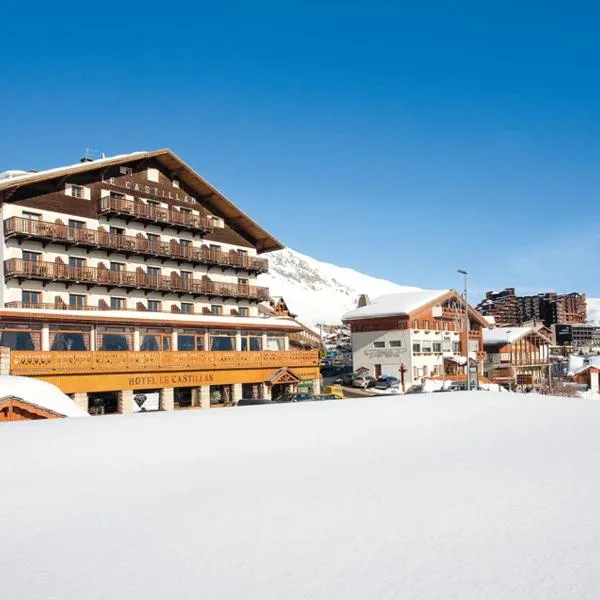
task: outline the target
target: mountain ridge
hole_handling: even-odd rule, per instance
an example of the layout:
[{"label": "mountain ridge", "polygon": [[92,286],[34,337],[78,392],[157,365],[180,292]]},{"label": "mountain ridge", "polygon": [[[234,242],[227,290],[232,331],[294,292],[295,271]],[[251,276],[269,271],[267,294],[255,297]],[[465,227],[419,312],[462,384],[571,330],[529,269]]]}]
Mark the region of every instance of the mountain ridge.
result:
[{"label": "mountain ridge", "polygon": [[344,313],[355,308],[359,294],[368,294],[373,297],[387,294],[419,290],[420,288],[398,284],[385,279],[374,277],[347,267],[343,267],[315,259],[289,248],[269,253],[269,273],[259,276],[259,284],[268,286],[272,296],[283,296],[290,311],[298,315],[299,320],[309,325],[324,324],[339,324]]}]

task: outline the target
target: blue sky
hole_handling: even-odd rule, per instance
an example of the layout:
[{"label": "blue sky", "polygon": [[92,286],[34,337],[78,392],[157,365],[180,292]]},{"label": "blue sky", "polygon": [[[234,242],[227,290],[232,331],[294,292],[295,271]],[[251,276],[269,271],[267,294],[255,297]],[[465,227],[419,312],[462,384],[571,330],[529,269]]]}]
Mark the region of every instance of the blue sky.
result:
[{"label": "blue sky", "polygon": [[46,168],[76,162],[86,147],[112,154],[169,146],[284,243],[308,255],[399,282],[428,287],[458,287],[457,267],[468,268],[474,293],[513,285],[523,292],[580,290],[600,296],[596,258],[600,240],[598,205],[600,150],[600,7],[591,2],[433,1],[429,2],[225,1],[165,3],[45,3],[3,8],[3,34],[0,38],[0,70],[2,74],[0,168]]}]

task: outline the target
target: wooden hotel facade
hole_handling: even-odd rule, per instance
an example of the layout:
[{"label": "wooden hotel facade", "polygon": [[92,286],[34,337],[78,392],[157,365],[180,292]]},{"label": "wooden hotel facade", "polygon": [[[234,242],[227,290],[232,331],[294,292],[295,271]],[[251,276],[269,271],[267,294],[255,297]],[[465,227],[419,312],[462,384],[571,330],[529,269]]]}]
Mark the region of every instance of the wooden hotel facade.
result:
[{"label": "wooden hotel facade", "polygon": [[216,406],[234,402],[243,397],[268,397],[307,379],[318,392],[319,380],[318,357],[315,351],[290,350],[289,338],[302,329],[292,318],[260,316],[258,305],[269,298],[269,291],[257,284],[257,276],[269,269],[263,254],[283,246],[168,149],[83,161],[74,165],[41,172],[6,172],[0,176],[0,199],[3,223],[0,247],[0,364],[4,374],[23,375],[51,381],[87,410],[96,413]]}]

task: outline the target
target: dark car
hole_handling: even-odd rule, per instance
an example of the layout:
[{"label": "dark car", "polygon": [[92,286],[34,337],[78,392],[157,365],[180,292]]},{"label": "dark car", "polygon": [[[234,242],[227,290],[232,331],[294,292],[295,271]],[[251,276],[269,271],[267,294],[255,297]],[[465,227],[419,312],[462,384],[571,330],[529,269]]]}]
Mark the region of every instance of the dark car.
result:
[{"label": "dark car", "polygon": [[340,383],[341,385],[351,387],[353,384],[354,376],[352,372],[348,372],[350,373],[344,373],[340,378],[335,380],[335,383]]},{"label": "dark car", "polygon": [[271,400],[267,399],[243,398],[237,402],[236,406],[246,406],[274,404],[276,403]]},{"label": "dark car", "polygon": [[377,389],[388,389],[392,387],[398,387],[401,381],[397,378],[392,376],[380,376],[377,380],[375,387]]},{"label": "dark car", "polygon": [[273,398],[273,402],[278,403],[285,403],[294,402],[309,401],[314,399],[314,396],[312,394],[302,393],[289,393],[287,394],[283,394],[274,399]]}]

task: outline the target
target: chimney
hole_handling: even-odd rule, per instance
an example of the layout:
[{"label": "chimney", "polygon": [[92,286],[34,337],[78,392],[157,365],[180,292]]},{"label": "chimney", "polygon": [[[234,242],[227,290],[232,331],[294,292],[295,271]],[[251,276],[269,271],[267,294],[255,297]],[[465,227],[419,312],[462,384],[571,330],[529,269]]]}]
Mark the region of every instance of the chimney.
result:
[{"label": "chimney", "polygon": [[360,308],[371,304],[371,300],[367,294],[361,294],[359,297],[357,304],[357,308]]}]

